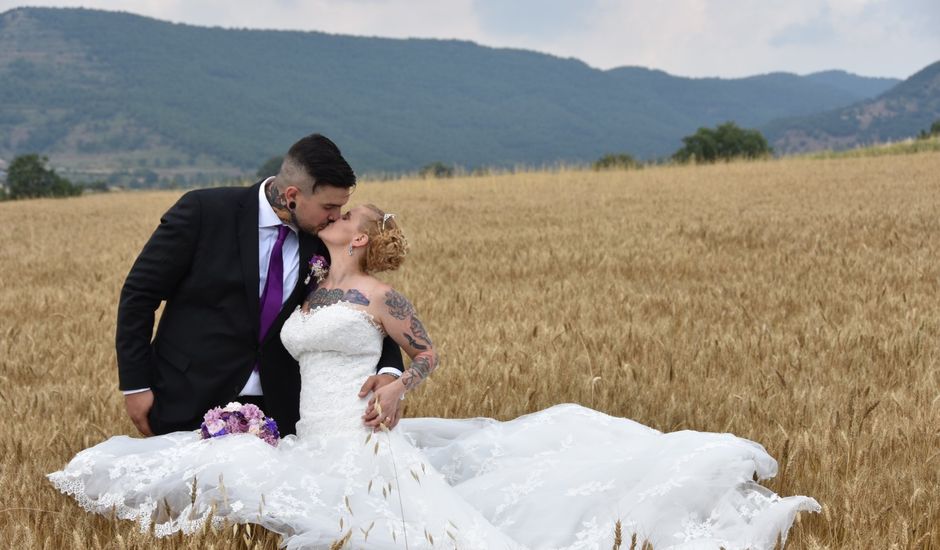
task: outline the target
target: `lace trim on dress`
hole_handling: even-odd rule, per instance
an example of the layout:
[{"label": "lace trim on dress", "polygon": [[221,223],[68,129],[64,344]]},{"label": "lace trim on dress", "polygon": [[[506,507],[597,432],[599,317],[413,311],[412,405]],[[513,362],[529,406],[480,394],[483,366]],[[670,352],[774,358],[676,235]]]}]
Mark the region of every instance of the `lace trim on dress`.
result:
[{"label": "lace trim on dress", "polygon": [[299,312],[302,319],[306,320],[312,318],[317,314],[331,307],[339,306],[359,314],[374,328],[378,331],[383,338],[388,335],[383,326],[372,314],[365,310],[354,307],[350,302],[339,301],[333,304],[315,307],[305,311],[300,305],[295,308]]}]

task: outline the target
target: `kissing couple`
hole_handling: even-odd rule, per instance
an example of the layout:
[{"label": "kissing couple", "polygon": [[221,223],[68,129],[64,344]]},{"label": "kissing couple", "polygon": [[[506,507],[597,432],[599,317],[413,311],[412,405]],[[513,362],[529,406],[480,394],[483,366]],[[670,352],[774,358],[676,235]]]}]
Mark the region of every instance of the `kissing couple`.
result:
[{"label": "kissing couple", "polygon": [[[400,402],[439,366],[435,345],[410,301],[375,275],[402,265],[408,246],[398,217],[368,203],[343,211],[357,182],[353,171],[331,139],[315,133],[296,142],[284,158],[279,174],[247,188],[216,188],[187,192],[168,210],[126,277],[118,311],[116,343],[120,384],[130,418],[143,437],[116,436],[76,454],[63,470],[47,475],[53,485],[88,511],[135,521],[158,536],[198,531],[210,523],[253,523],[280,534],[286,548],[513,548],[609,549],[615,542],[615,525],[660,548],[773,548],[779,537],[784,539],[798,512],[820,510],[814,499],[802,496],[780,497],[753,480],[773,477],[777,465],[760,444],[731,435],[688,431],[666,433],[575,404],[561,404],[502,423],[491,419],[400,418]],[[238,409],[274,419],[276,436],[263,438],[248,432],[206,438],[207,428]],[[165,308],[152,340],[155,311],[165,301]],[[411,358],[405,369],[401,351]]]}]

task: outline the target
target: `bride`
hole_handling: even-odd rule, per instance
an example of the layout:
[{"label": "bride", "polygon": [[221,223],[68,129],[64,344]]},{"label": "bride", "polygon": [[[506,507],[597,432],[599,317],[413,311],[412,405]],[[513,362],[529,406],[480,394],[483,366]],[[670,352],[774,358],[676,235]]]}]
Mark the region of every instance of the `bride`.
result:
[{"label": "bride", "polygon": [[[560,405],[512,420],[419,418],[402,420],[395,430],[388,429],[401,398],[421,384],[439,364],[434,344],[408,299],[370,274],[399,267],[406,245],[395,219],[370,204],[354,208],[319,233],[332,258],[331,269],[318,287],[285,323],[280,338],[300,364],[302,383],[297,435],[284,437],[276,447],[248,433],[201,440],[199,432],[178,432],[144,439],[116,436],[81,452],[62,470],[48,475],[53,484],[89,511],[133,520],[160,536],[200,529],[208,522],[254,523],[281,534],[287,548],[328,548],[339,541],[346,548],[542,548],[587,549],[612,548],[617,521],[628,539],[633,533],[657,548],[773,548],[778,536],[784,537],[799,511],[820,511],[815,499],[802,496],[780,497],[752,480],[775,476],[776,463],[759,444],[727,434],[686,431],[666,433],[573,404]],[[399,380],[380,388],[372,397],[358,398],[357,391],[378,360],[385,333],[394,338],[413,360]]]}]

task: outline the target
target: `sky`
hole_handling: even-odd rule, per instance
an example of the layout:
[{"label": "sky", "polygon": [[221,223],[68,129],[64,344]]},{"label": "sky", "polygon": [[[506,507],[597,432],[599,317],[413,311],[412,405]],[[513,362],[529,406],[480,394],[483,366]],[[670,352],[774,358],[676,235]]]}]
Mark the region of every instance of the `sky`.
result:
[{"label": "sky", "polygon": [[661,69],[674,75],[736,77],[780,71],[802,74],[838,68],[861,75],[905,78],[940,58],[940,0],[265,0],[34,0],[30,2],[0,0],[0,12],[25,5],[93,8],[129,12],[171,21],[205,26],[297,30],[398,38],[433,38],[469,40],[486,46],[528,49],[580,60],[601,70],[625,65]]}]

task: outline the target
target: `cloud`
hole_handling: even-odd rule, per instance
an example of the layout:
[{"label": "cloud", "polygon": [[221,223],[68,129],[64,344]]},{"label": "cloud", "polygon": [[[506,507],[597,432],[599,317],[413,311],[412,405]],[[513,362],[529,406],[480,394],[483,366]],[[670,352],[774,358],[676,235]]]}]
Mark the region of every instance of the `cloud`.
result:
[{"label": "cloud", "polygon": [[636,65],[657,68],[676,74],[692,76],[742,76],[777,71],[804,73],[836,68],[869,75],[905,77],[940,58],[940,25],[932,26],[940,16],[940,4],[934,0],[767,0],[760,2],[729,0],[675,0],[654,3],[608,1],[596,9],[589,26],[579,33],[543,48],[556,53],[567,52],[596,66]]},{"label": "cloud", "polygon": [[[597,68],[634,65],[658,68],[677,75],[734,77],[777,71],[804,73],[837,68],[868,75],[905,77],[940,58],[940,3],[936,0],[726,0],[586,0],[574,3],[568,0],[363,0],[274,0],[262,3],[245,0],[36,0],[33,5],[79,6],[126,11],[172,21],[208,26],[325,31],[340,34],[393,37],[457,38],[492,46],[533,49],[563,57],[576,57]],[[0,0],[0,11],[15,7],[19,2]]]},{"label": "cloud", "polygon": [[577,2],[566,0],[516,0],[509,2],[502,0],[474,0],[473,5],[474,11],[478,18],[481,29],[493,38],[511,38],[534,41],[540,43],[551,41],[563,36],[570,36],[578,34],[588,22],[589,14],[596,9],[597,2],[593,0],[584,0]]},{"label": "cloud", "polygon": [[794,45],[803,46],[811,45],[815,47],[828,43],[832,43],[835,38],[835,30],[827,12],[812,20],[791,25],[771,37],[768,45],[778,48]]}]

